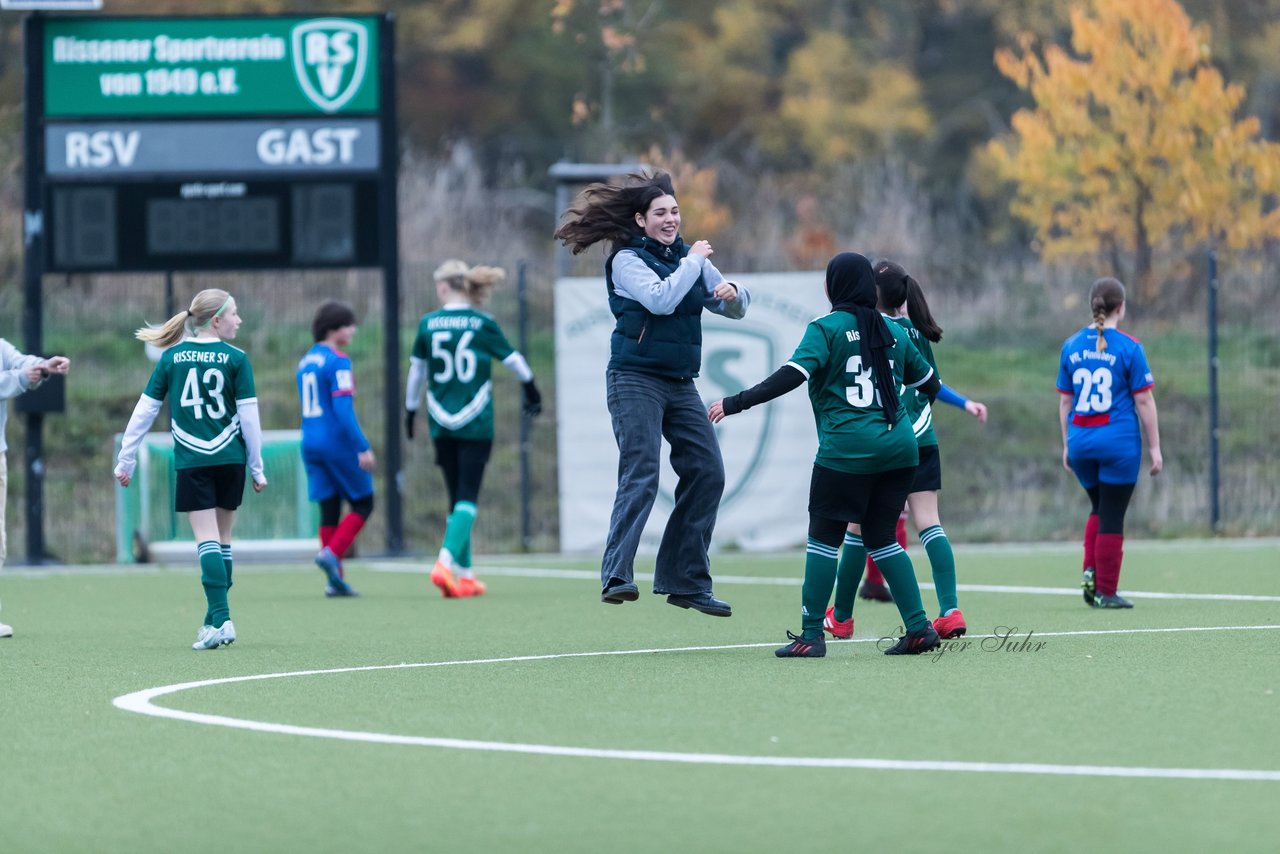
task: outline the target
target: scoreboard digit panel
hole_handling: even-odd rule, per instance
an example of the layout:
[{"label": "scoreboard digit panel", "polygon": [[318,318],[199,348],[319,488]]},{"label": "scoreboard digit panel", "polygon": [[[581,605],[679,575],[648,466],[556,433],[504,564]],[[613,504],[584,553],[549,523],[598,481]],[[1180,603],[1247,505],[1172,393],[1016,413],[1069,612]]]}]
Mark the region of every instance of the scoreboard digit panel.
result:
[{"label": "scoreboard digit panel", "polygon": [[50,219],[48,270],[62,272],[85,270],[123,271],[260,269],[264,268],[377,266],[378,260],[377,228],[357,226],[378,221],[377,181],[373,179],[328,180],[278,181],[165,182],[51,185],[47,209]]}]

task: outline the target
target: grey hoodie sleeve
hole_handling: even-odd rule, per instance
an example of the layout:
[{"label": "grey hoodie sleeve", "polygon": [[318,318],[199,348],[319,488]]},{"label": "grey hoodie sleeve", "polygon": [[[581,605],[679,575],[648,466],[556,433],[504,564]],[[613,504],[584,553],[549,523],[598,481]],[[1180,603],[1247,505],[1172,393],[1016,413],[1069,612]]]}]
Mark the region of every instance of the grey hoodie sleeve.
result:
[{"label": "grey hoodie sleeve", "polygon": [[18,396],[39,383],[33,383],[24,375],[28,368],[42,364],[44,360],[40,357],[23,354],[4,339],[0,339],[0,400],[5,400]]},{"label": "grey hoodie sleeve", "polygon": [[622,250],[615,255],[612,264],[612,274],[615,291],[620,295],[638,302],[653,315],[670,315],[693,287],[703,271],[704,259],[699,255],[690,255],[681,260],[676,270],[667,279],[662,279],[632,251]]},{"label": "grey hoodie sleeve", "polygon": [[708,258],[703,265],[703,278],[706,289],[705,306],[707,310],[731,319],[742,319],[745,315],[750,302],[750,294],[744,286],[737,282],[729,282],[737,289],[737,297],[727,300],[722,300],[713,296],[714,289],[720,284],[728,281]]}]

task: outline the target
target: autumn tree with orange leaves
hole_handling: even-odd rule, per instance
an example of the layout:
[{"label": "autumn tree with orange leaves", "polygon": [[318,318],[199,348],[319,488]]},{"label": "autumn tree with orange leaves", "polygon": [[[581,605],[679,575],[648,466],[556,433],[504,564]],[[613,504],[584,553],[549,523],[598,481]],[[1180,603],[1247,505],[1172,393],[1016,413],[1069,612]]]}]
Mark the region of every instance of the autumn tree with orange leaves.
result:
[{"label": "autumn tree with orange leaves", "polygon": [[1155,271],[1203,244],[1244,250],[1280,236],[1280,146],[1261,139],[1256,118],[1235,118],[1245,94],[1243,86],[1227,83],[1209,61],[1209,29],[1192,22],[1176,0],[1093,0],[1071,13],[1071,50],[1048,44],[1037,55],[1031,37],[1022,37],[1020,51],[997,51],[997,68],[1033,97],[1036,107],[1019,111],[1012,118],[1013,133],[988,147],[999,174],[1017,185],[1011,212],[1034,227],[1046,258],[1104,258],[1122,279],[1130,270],[1144,300],[1157,300],[1160,288]]}]

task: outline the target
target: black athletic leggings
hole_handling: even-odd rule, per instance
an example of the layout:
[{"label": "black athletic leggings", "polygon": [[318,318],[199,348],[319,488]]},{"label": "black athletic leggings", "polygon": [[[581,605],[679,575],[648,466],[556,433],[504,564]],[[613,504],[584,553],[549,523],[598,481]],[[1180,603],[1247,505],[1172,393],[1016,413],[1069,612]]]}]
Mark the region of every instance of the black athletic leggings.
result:
[{"label": "black athletic leggings", "polygon": [[1123,484],[1100,483],[1086,490],[1091,502],[1091,513],[1099,516],[1099,533],[1110,534],[1123,534],[1125,513],[1137,483]]},{"label": "black athletic leggings", "polygon": [[441,437],[433,440],[436,451],[436,463],[441,468],[445,478],[450,510],[460,501],[477,502],[484,473],[492,447],[492,440],[467,440]]},{"label": "black athletic leggings", "polygon": [[[340,495],[335,495],[320,502],[320,525],[326,527],[333,527],[339,524],[341,513],[342,499]],[[350,502],[351,510],[367,521],[372,512],[374,504],[374,496],[371,494],[358,500]]]}]

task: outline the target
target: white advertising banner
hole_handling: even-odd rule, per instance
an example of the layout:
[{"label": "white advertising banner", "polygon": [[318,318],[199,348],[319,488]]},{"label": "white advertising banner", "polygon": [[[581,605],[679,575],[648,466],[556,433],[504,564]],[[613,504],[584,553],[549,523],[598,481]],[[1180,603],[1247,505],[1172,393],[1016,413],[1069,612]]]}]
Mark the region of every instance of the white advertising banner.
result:
[{"label": "white advertising banner", "polygon": [[[561,549],[566,552],[603,552],[617,481],[618,452],[606,403],[605,375],[614,323],[602,277],[560,278],[555,293],[557,402]],[[725,464],[726,482],[712,548],[736,547],[746,550],[775,550],[804,544],[808,525],[808,490],[817,441],[811,409],[804,387],[777,400],[721,421],[716,430]],[[750,291],[752,300],[745,319],[735,321],[704,312],[702,368],[696,383],[706,404],[761,382],[789,359],[810,320],[829,311],[823,288],[823,272],[732,275]],[[642,549],[655,552],[674,501],[675,475],[668,464],[669,446],[664,442],[659,494],[643,536]]]}]

